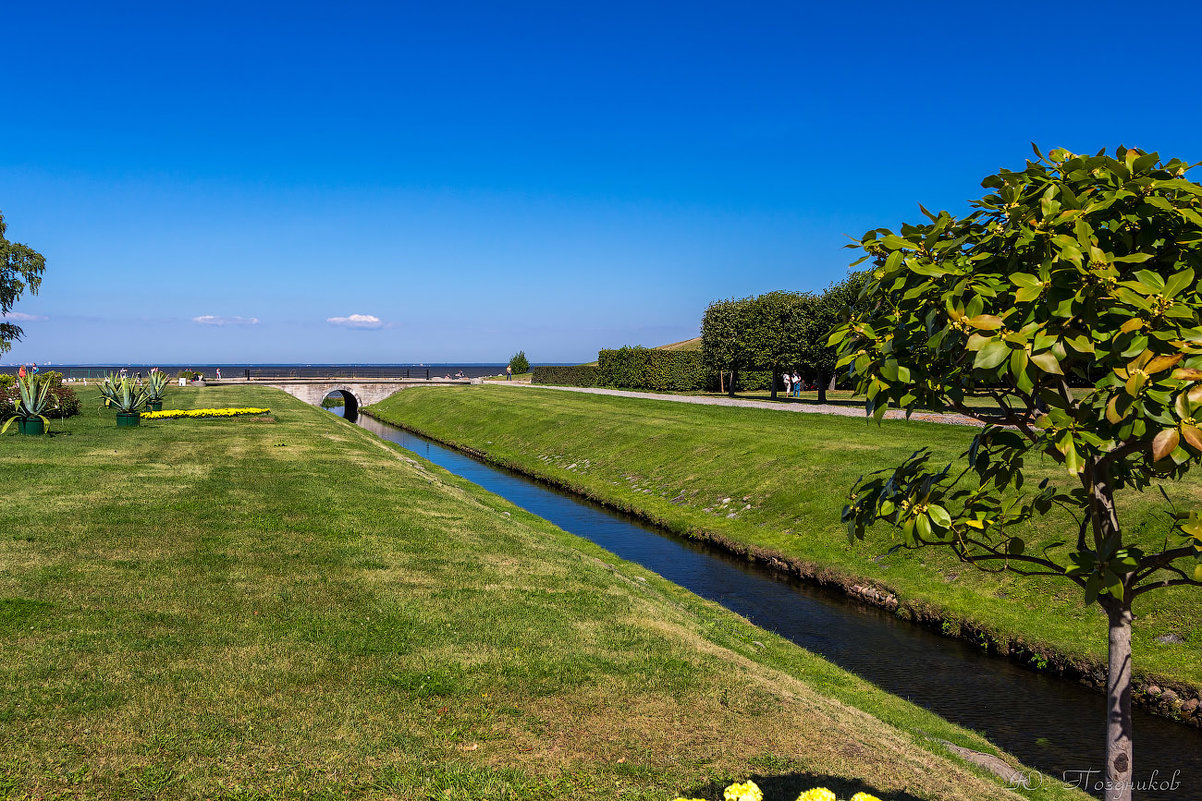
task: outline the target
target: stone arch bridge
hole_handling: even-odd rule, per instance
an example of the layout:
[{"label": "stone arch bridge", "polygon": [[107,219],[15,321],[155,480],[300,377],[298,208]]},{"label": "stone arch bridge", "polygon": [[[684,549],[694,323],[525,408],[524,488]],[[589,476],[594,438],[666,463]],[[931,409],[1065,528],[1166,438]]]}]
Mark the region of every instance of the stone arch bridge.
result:
[{"label": "stone arch bridge", "polygon": [[328,379],[286,378],[277,379],[253,380],[253,384],[278,388],[303,401],[315,405],[321,405],[324,398],[333,393],[340,394],[344,403],[343,417],[352,421],[357,418],[360,407],[378,402],[406,388],[417,386],[443,386],[476,384],[481,383],[481,379]]}]

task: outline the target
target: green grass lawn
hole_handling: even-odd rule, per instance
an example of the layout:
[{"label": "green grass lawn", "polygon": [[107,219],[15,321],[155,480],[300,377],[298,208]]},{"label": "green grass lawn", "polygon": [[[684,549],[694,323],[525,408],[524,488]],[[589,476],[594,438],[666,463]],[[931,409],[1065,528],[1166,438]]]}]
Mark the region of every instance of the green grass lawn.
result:
[{"label": "green grass lawn", "polygon": [[[738,617],[549,524],[329,414],[267,387],[172,388],[167,407],[267,406],[270,417],[155,421],[120,431],[92,389],[82,391],[85,414],[53,425],[53,437],[0,437],[0,798],[275,798],[487,799],[719,797],[726,782],[753,776],[787,801],[814,784],[827,784],[846,796],[863,789],[888,799],[1014,798],[1000,783],[947,756],[928,736],[991,751],[981,739],[877,689]],[[1048,786],[1036,798],[1081,797]]]},{"label": "green grass lawn", "polygon": [[[1030,579],[1008,574],[985,574],[936,549],[883,556],[894,540],[884,526],[866,542],[849,545],[839,515],[849,489],[861,474],[896,464],[919,447],[930,447],[939,459],[955,460],[974,435],[970,427],[887,420],[879,427],[860,418],[787,414],[766,410],[698,405],[542,390],[500,391],[493,387],[408,389],[373,407],[372,413],[442,440],[478,449],[499,462],[545,478],[612,505],[635,511],[678,532],[722,537],[737,544],[760,547],[810,563],[825,574],[866,579],[897,594],[903,605],[920,612],[935,607],[952,630],[970,622],[1003,641],[1016,641],[1037,650],[1105,665],[1106,619],[1097,607],[1084,607],[1078,587],[1062,579]],[[1195,686],[1202,685],[1202,662],[1196,645],[1202,638],[1202,594],[1188,587],[1144,595],[1137,603],[1134,643],[1136,673]],[[1162,542],[1167,526],[1149,512],[1162,500],[1156,491],[1128,498],[1122,511],[1125,530],[1154,548]],[[1029,549],[1076,534],[1076,523],[1062,515],[1043,519],[1025,531]],[[1182,508],[1195,508],[1202,495],[1202,475],[1167,489]],[[1051,465],[1033,464],[1029,476],[1031,487],[1041,478],[1067,483],[1068,475]],[[1157,642],[1156,637],[1174,633],[1185,642]]]}]

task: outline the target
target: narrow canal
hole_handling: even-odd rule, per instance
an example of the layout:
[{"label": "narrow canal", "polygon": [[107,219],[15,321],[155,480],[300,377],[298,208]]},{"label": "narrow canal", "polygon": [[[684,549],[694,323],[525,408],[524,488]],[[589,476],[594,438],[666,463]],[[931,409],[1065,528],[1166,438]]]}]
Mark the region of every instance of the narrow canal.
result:
[{"label": "narrow canal", "polygon": [[[363,415],[356,422],[370,432],[391,441],[557,525],[737,613],[897,695],[982,734],[1042,773],[1043,782],[1087,780],[1094,795],[1104,759],[1105,702],[1101,695],[1065,679],[1034,673],[963,643],[900,620],[885,611],[775,573],[711,547],[679,538],[635,519],[503,469]],[[1202,798],[1202,732],[1137,710],[1135,725],[1136,784],[1153,784],[1151,789],[1136,790],[1133,797],[1147,801]]]}]

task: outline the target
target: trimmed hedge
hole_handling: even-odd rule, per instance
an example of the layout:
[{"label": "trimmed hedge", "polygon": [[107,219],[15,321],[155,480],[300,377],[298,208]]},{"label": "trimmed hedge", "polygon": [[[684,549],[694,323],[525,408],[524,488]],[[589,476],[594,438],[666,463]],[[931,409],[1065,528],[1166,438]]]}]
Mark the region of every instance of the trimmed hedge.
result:
[{"label": "trimmed hedge", "polygon": [[669,351],[639,347],[625,347],[618,349],[599,350],[597,386],[663,391],[693,391],[706,389],[711,382],[708,369],[704,365],[699,351]]},{"label": "trimmed hedge", "polygon": [[772,371],[751,370],[746,371],[740,371],[737,376],[736,391],[751,391],[770,390],[773,378]]},{"label": "trimmed hedge", "polygon": [[598,367],[591,365],[580,365],[578,366],[536,366],[532,368],[532,384],[583,387],[590,387],[597,386]]}]

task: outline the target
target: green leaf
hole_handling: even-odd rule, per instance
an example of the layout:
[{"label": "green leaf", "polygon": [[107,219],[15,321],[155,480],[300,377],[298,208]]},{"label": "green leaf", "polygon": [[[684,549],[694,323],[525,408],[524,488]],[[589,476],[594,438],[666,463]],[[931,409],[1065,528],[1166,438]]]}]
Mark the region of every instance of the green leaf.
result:
[{"label": "green leaf", "polygon": [[[1140,270],[1135,273],[1135,278],[1141,283],[1149,287],[1156,293],[1161,293],[1165,288],[1165,283],[1159,274],[1148,270]],[[1134,254],[1123,258],[1127,261],[1145,261],[1153,257],[1147,254]]]},{"label": "green leaf", "polygon": [[1100,589],[1100,579],[1097,574],[1092,574],[1086,581],[1084,592],[1084,598],[1086,605],[1093,604],[1097,599]]},{"label": "green leaf", "polygon": [[1193,269],[1189,268],[1176,272],[1168,278],[1165,284],[1164,295],[1170,298],[1174,297],[1183,290],[1193,285],[1195,281],[1195,273]]},{"label": "green leaf", "polygon": [[1012,537],[1007,543],[1007,551],[1010,555],[1015,556],[1022,555],[1025,549],[1025,542],[1023,539],[1016,537]]},{"label": "green leaf", "polygon": [[1008,358],[1010,349],[1003,341],[993,340],[978,351],[973,364],[974,368],[987,370],[995,368]]},{"label": "green leaf", "polygon": [[983,330],[996,330],[1001,328],[1005,325],[1003,320],[1000,316],[985,314],[979,314],[964,321],[972,327]]},{"label": "green leaf", "polygon": [[1010,374],[1018,381],[1023,375],[1024,377],[1028,362],[1028,357],[1025,349],[1018,348],[1011,351],[1010,357]]},{"label": "green leaf", "polygon": [[943,528],[948,528],[951,524],[951,517],[947,510],[941,506],[932,504],[928,506],[928,513],[932,521]]},{"label": "green leaf", "polygon": [[923,539],[930,539],[932,532],[931,521],[926,514],[921,514],[916,517],[916,526],[919,536]]},{"label": "green leaf", "polygon": [[1113,597],[1118,600],[1122,601],[1124,597],[1124,587],[1121,578],[1108,570],[1106,570],[1101,580],[1106,591]]},{"label": "green leaf", "polygon": [[1084,463],[1075,447],[1075,443],[1070,442],[1064,453],[1065,460],[1064,464],[1069,473],[1074,474],[1078,474],[1082,472],[1084,467]]},{"label": "green leaf", "polygon": [[1040,368],[1043,372],[1058,375],[1063,375],[1063,372],[1055,355],[1052,352],[1048,351],[1040,354],[1035,354],[1030,357],[1030,361]]},{"label": "green leaf", "polygon": [[886,249],[895,251],[900,249],[911,250],[916,250],[919,248],[910,242],[894,234],[889,234],[882,239],[881,243]]}]

